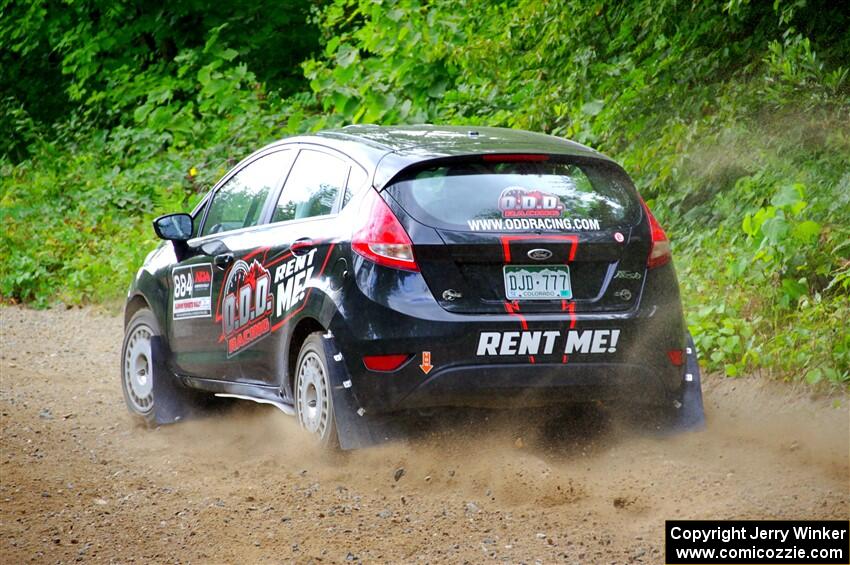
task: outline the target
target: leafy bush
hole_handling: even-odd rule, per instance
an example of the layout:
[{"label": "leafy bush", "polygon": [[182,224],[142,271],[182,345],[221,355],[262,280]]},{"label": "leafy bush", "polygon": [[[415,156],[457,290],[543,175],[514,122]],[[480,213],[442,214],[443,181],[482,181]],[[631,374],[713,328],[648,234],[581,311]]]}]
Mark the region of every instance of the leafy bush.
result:
[{"label": "leafy bush", "polygon": [[[0,101],[0,127],[10,132],[1,143],[3,243],[10,255],[0,268],[0,294],[10,300],[44,304],[57,299],[75,304],[117,296],[152,243],[149,221],[155,214],[188,207],[239,157],[263,143],[290,133],[356,122],[481,124],[525,128],[570,137],[612,154],[625,166],[672,238],[689,324],[709,368],[733,376],[763,370],[777,377],[846,386],[850,379],[850,343],[843,325],[850,314],[850,171],[847,157],[850,153],[850,15],[826,0],[694,2],[687,0],[605,2],[513,0],[509,2],[332,0],[297,23],[320,45],[309,58],[303,44],[290,53],[304,61],[298,85],[290,68],[278,72],[263,62],[261,55],[282,46],[271,23],[250,37],[237,33],[245,18],[227,21],[216,8],[197,30],[184,27],[203,6],[178,2],[153,10],[123,34],[113,37],[89,25],[73,26],[67,14],[45,18],[47,2],[17,5],[0,29],[0,45],[10,45],[2,68],[21,76],[27,56],[39,60],[53,89],[44,111],[32,103],[33,92],[14,90]],[[126,5],[104,16],[109,26],[126,19]],[[96,3],[73,6],[86,23]],[[165,32],[154,24],[159,17],[181,23]]]}]

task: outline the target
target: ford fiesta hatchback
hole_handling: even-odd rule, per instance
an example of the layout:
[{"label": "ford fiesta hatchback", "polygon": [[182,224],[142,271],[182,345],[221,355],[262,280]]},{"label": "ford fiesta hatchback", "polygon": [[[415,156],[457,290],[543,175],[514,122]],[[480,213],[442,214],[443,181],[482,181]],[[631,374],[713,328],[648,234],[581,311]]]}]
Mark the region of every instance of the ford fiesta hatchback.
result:
[{"label": "ford fiesta hatchback", "polygon": [[547,135],[497,128],[353,126],[274,142],[244,159],[214,186],[191,214],[170,214],[154,220],[155,232],[164,240],[147,258],[128,289],[121,368],[124,397],[131,412],[151,422],[173,422],[198,409],[203,393],[268,402],[291,414],[324,445],[358,446],[372,425],[407,410],[439,407],[501,407],[624,401],[644,404],[690,426],[702,423],[702,405],[696,356],[684,322],[669,241],[622,168],[605,156],[582,145]]}]

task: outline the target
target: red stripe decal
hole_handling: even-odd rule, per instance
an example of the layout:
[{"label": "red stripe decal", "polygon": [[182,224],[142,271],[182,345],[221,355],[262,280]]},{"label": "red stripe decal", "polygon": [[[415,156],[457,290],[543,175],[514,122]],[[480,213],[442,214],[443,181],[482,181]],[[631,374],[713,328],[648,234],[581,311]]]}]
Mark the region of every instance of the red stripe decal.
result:
[{"label": "red stripe decal", "polygon": [[567,311],[569,315],[570,321],[569,325],[569,329],[574,329],[576,324],[575,307],[575,302],[563,300],[561,302],[561,311]]},{"label": "red stripe decal", "polygon": [[521,326],[523,330],[527,330],[528,326],[524,316],[518,313],[519,308],[515,305],[513,305],[509,302],[505,302],[504,305],[506,312],[513,316],[517,317],[519,319]]},{"label": "red stripe decal", "polygon": [[[568,262],[572,262],[576,255],[578,244],[578,235],[545,235],[527,234],[525,235],[508,235],[499,237],[502,245],[504,260],[505,263],[511,263],[512,259],[510,245],[512,241],[519,241],[532,239],[538,240],[564,241],[569,242],[570,246],[568,257]],[[513,303],[505,302],[505,310],[510,314],[519,318],[523,330],[528,330],[528,325],[525,317],[519,314],[520,308],[518,301],[514,301]],[[574,303],[570,302],[568,306],[566,301],[562,300],[562,310],[569,311],[570,315],[570,326],[571,330],[575,326]],[[534,356],[529,356],[530,363],[534,364],[535,360]],[[563,362],[566,363],[566,354],[563,358]]]},{"label": "red stripe decal", "polygon": [[243,257],[242,260],[246,261],[246,262],[253,258],[261,253],[265,253],[271,248],[267,247],[260,247],[251,252]]},{"label": "red stripe decal", "polygon": [[281,255],[264,265],[267,269],[268,268],[275,265],[292,256],[292,254],[289,250]]},{"label": "red stripe decal", "polygon": [[570,243],[570,249],[567,261],[572,262],[574,259],[577,251],[578,243],[578,235],[544,235],[528,234],[526,235],[514,235],[500,236],[499,238],[502,244],[504,259],[507,264],[512,262],[510,247],[510,242],[534,239],[539,240],[566,241]]},{"label": "red stripe decal", "polygon": [[[215,323],[220,323],[222,320],[221,312],[221,308],[223,300],[225,294],[224,289],[220,287],[219,292],[219,296],[216,307],[215,318]],[[226,281],[233,264],[231,264],[225,272],[222,279],[222,287],[223,287],[224,281]],[[224,338],[223,334],[219,336],[219,342],[223,342]]]},{"label": "red stripe decal", "polygon": [[500,238],[502,244],[504,260],[507,264],[511,262],[511,256],[509,242],[505,237]]},{"label": "red stripe decal", "polygon": [[[570,248],[568,256],[568,262],[572,262],[575,258],[578,246],[578,235],[547,235],[527,234],[525,235],[513,235],[499,236],[502,245],[504,260],[505,263],[512,263],[512,257],[510,247],[511,241],[519,241],[532,239],[537,240],[565,241],[570,244]],[[514,301],[513,303],[505,302],[505,308],[506,312],[519,318],[523,330],[528,330],[528,325],[523,315],[519,314],[520,308],[518,301]],[[569,328],[572,329],[576,326],[575,309],[575,303],[571,301],[562,300],[561,305],[562,311],[568,311],[570,319]],[[564,354],[562,358],[562,363],[567,363],[568,357]],[[534,356],[529,356],[530,363],[534,364],[535,360]]]},{"label": "red stripe decal", "polygon": [[[575,306],[575,302],[563,300],[561,302],[561,307],[562,311],[567,311],[569,315],[570,322],[569,323],[569,329],[574,329],[576,325]],[[566,364],[568,361],[568,355],[563,355],[562,359],[562,363]]]},{"label": "red stripe decal", "polygon": [[[505,302],[504,305],[506,312],[513,316],[519,318],[520,323],[523,330],[527,330],[528,326],[527,322],[524,316],[518,313],[519,309],[519,305],[516,303]],[[529,356],[530,363],[534,364],[535,362],[534,356]]]}]

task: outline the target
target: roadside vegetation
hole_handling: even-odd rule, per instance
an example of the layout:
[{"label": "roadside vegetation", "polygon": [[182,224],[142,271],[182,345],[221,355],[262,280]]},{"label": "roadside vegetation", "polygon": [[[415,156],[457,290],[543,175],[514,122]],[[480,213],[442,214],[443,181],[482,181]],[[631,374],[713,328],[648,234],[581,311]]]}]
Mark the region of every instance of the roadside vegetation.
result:
[{"label": "roadside vegetation", "polygon": [[92,1],[68,4],[56,1],[4,1],[0,23],[0,207],[4,259],[0,265],[0,297],[37,306],[97,302],[121,297],[136,267],[155,243],[149,220],[160,213],[188,209],[212,183],[247,152],[282,136],[351,123],[437,123],[518,127],[569,137],[610,154],[625,166],[672,239],[688,320],[708,368],[732,376],[761,372],[777,378],[845,388],[850,382],[850,133],[850,18],[840,3],[804,0],[766,2],[728,1],[535,2],[333,0],[328,2],[241,2],[237,5]]}]

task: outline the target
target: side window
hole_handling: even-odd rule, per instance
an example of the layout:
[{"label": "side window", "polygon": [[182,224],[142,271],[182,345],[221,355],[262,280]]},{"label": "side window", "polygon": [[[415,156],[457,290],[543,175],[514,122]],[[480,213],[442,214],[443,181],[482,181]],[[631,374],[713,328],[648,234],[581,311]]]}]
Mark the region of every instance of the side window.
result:
[{"label": "side window", "polygon": [[197,205],[191,214],[193,221],[192,237],[199,237],[200,225],[203,219],[204,213],[208,205],[209,201],[209,197],[204,197],[201,202]]},{"label": "side window", "polygon": [[299,154],[282,191],[271,222],[276,222],[314,217],[329,214],[331,211],[348,174],[349,165],[340,159],[326,154],[310,150],[302,150]]},{"label": "side window", "polygon": [[284,150],[264,156],[252,162],[233,176],[214,194],[203,228],[201,236],[229,231],[256,225],[259,221],[268,194],[276,188],[294,156],[295,150]]},{"label": "side window", "polygon": [[368,179],[368,175],[364,170],[357,166],[352,167],[347,183],[346,190],[343,199],[342,207],[345,207],[354,195],[358,194],[365,186]]}]

